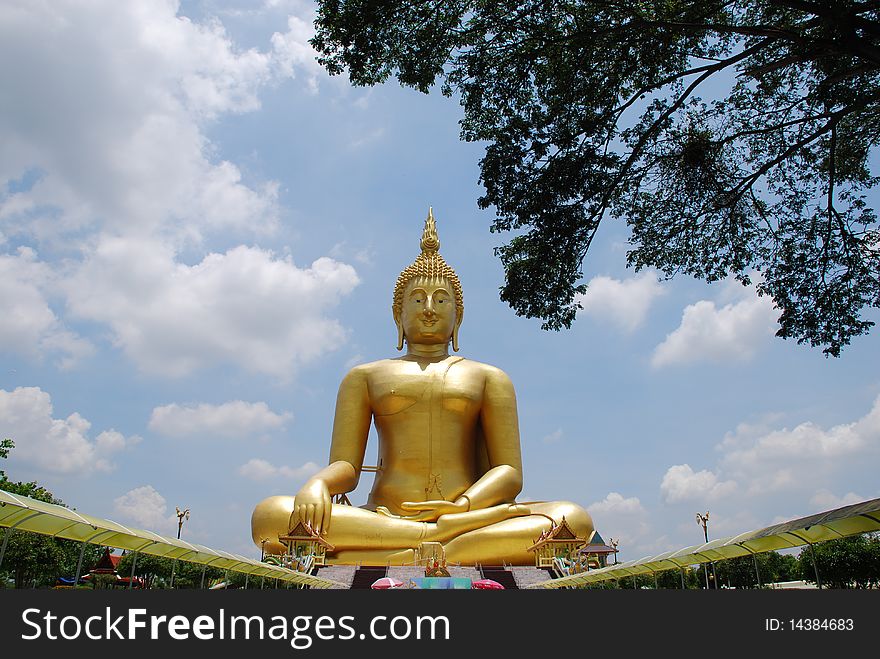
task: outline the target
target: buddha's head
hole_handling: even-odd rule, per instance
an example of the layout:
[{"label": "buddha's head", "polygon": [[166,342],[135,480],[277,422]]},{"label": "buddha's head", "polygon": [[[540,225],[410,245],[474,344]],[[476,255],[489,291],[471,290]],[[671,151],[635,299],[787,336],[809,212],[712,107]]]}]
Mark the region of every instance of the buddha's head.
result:
[{"label": "buddha's head", "polygon": [[404,341],[419,344],[448,344],[451,339],[454,352],[459,350],[458,332],[464,313],[462,290],[458,276],[439,254],[440,244],[432,211],[429,211],[420,245],[421,252],[414,262],[401,272],[394,290],[392,309],[394,320],[398,329],[398,350],[402,350]]}]

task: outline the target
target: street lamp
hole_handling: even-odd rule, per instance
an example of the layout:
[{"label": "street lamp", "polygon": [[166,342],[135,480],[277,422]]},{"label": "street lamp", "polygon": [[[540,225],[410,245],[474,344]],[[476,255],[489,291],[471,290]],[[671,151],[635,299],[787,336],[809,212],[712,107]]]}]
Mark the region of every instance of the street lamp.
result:
[{"label": "street lamp", "polygon": [[619,541],[609,537],[609,544],[613,550],[614,556],[614,565],[618,564],[617,558]]},{"label": "street lamp", "polygon": [[190,517],[190,510],[187,508],[182,511],[176,506],[176,515],[178,519],[178,531],[177,538],[180,539],[182,527],[184,520],[188,520]]},{"label": "street lamp", "polygon": [[703,516],[700,512],[696,513],[696,520],[698,524],[702,525],[704,532],[705,543],[708,543],[707,525],[709,518],[709,512],[707,511]]},{"label": "street lamp", "polygon": [[[707,526],[709,518],[709,510],[703,516],[700,512],[696,513],[696,522],[703,527],[705,543],[708,543],[708,535]],[[709,589],[708,572],[708,567],[704,564],[704,571],[707,591]],[[712,562],[713,572],[714,586],[717,590],[717,576],[715,569],[714,562]]]},{"label": "street lamp", "polygon": [[265,544],[270,540],[267,538],[263,538],[260,543],[261,545],[261,562],[264,560],[265,556]]}]

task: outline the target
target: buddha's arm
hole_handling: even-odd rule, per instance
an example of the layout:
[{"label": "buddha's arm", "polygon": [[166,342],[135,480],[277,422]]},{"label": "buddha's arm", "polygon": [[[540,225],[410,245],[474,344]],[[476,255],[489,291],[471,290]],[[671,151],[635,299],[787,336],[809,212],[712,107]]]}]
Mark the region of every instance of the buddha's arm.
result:
[{"label": "buddha's arm", "polygon": [[334,421],[329,464],[312,477],[297,493],[290,522],[292,527],[297,517],[310,525],[318,532],[326,531],[329,527],[332,506],[331,499],[333,495],[350,492],[357,486],[367,444],[371,415],[365,372],[363,368],[355,368],[343,379],[338,393]]}]

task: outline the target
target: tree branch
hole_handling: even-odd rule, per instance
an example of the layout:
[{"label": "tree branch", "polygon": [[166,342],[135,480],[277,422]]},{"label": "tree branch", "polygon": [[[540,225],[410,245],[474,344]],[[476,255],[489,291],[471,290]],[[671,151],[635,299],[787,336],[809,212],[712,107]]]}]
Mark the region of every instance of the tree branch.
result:
[{"label": "tree branch", "polygon": [[617,188],[632,165],[641,155],[642,150],[653,135],[668,118],[683,105],[686,100],[699,85],[712,75],[734,64],[747,58],[767,45],[772,39],[768,38],[721,63],[709,66],[702,75],[684,90],[675,102],[660,115],[640,136],[623,167],[619,171],[614,182],[603,194],[600,205],[600,213],[604,213],[610,201],[611,190]]}]

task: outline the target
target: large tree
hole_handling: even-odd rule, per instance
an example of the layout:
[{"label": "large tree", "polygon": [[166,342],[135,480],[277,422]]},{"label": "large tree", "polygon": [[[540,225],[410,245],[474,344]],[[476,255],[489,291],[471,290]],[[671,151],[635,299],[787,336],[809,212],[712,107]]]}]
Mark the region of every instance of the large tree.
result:
[{"label": "large tree", "polygon": [[458,96],[464,109],[461,138],[488,144],[481,164],[482,208],[495,207],[493,230],[514,233],[497,251],[507,273],[501,296],[518,314],[543,319],[546,330],[571,326],[578,307],[583,261],[601,222],[608,217],[625,220],[631,229],[628,266],[657,268],[669,278],[680,271],[712,282],[730,275],[772,297],[780,312],[778,335],[821,347],[831,356],[873,325],[863,314],[880,303],[880,246],[877,217],[866,194],[876,183],[869,159],[880,135],[880,2],[872,0],[668,0],[661,2],[562,0],[320,0],[313,45],[331,74],[347,71],[354,85],[374,85],[394,76],[403,84],[427,93],[438,80],[444,93]]}]

